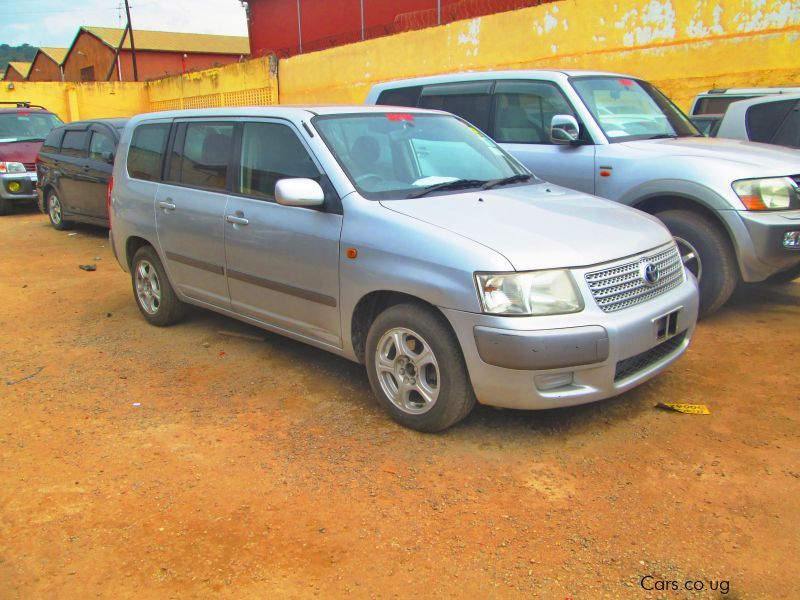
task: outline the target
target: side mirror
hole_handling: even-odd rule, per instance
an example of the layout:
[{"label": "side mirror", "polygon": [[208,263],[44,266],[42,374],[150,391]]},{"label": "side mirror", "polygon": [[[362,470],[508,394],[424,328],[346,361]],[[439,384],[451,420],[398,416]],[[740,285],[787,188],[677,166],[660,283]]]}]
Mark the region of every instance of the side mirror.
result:
[{"label": "side mirror", "polygon": [[308,207],[314,207],[321,206],[324,202],[324,193],[321,186],[315,180],[304,178],[280,179],[275,186],[275,196],[277,203],[285,206]]},{"label": "side mirror", "polygon": [[102,153],[102,156],[103,160],[109,164],[113,164],[114,160],[114,155],[111,151],[107,151]]},{"label": "side mirror", "polygon": [[579,141],[579,126],[577,120],[572,115],[555,115],[552,119],[551,126],[550,141],[554,144],[571,144]]}]

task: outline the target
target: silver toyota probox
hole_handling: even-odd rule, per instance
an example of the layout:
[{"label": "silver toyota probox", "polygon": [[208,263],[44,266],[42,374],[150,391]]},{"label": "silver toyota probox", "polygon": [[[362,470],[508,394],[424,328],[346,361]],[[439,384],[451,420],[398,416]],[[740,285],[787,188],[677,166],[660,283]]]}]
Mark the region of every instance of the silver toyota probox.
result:
[{"label": "silver toyota probox", "polygon": [[543,409],[580,404],[613,396],[632,388],[664,370],[686,350],[695,326],[699,300],[694,277],[686,273],[673,237],[658,220],[639,211],[541,181],[484,134],[461,119],[442,112],[416,109],[400,111],[376,107],[274,107],[217,109],[145,114],[131,119],[122,135],[109,194],[112,249],[124,270],[131,272],[134,297],[144,318],[156,326],[177,322],[186,303],[204,307],[366,364],[370,383],[379,401],[400,424],[422,431],[441,431],[465,417],[476,403],[523,409]]},{"label": "silver toyota probox", "polygon": [[366,104],[398,105],[445,110],[461,116],[495,139],[502,147],[544,180],[626,204],[657,216],[673,232],[685,264],[699,281],[701,315],[711,314],[725,303],[739,282],[788,281],[800,276],[800,151],[771,145],[703,137],[689,119],[663,94],[649,82],[627,75],[601,72],[520,70],[459,73],[389,82],[372,86]]}]

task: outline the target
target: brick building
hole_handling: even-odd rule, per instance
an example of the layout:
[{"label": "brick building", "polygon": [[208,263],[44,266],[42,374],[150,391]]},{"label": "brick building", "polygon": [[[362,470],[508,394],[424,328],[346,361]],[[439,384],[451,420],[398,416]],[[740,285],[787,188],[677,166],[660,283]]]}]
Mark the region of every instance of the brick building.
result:
[{"label": "brick building", "polygon": [[[141,81],[238,62],[249,54],[249,46],[247,37],[198,34],[138,30],[134,29],[134,42],[136,50],[138,77]],[[124,33],[124,29],[94,27],[81,27],[66,56],[63,65],[65,81],[105,81],[114,60],[114,55]],[[130,36],[126,36],[125,41],[111,75],[111,81],[134,81]]]}]

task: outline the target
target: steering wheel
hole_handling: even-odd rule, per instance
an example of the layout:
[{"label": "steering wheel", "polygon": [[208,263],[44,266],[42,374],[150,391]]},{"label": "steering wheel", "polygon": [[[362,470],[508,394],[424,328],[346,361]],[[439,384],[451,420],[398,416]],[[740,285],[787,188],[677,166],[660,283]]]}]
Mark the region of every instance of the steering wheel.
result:
[{"label": "steering wheel", "polygon": [[383,183],[384,178],[379,175],[371,173],[367,173],[355,177],[355,182],[360,185],[366,187],[371,187],[367,185],[366,186],[366,182],[374,180],[375,183]]}]

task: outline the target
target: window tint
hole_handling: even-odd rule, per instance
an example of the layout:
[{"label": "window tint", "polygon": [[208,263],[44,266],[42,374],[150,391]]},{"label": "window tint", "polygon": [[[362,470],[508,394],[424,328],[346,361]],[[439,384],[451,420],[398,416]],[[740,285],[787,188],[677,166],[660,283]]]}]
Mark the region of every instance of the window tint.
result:
[{"label": "window tint", "polygon": [[66,156],[85,157],[88,138],[88,131],[71,131],[67,130],[64,136],[60,153]]},{"label": "window tint", "polygon": [[496,83],[495,98],[494,139],[499,142],[550,144],[550,126],[553,116],[560,114],[575,115],[566,99],[556,86],[543,82],[520,82],[509,81]]},{"label": "window tint", "polygon": [[381,105],[388,105],[416,107],[419,99],[422,86],[412,86],[410,87],[386,90],[381,93],[377,99],[376,104]]},{"label": "window tint", "polygon": [[706,97],[699,99],[694,107],[693,114],[699,115],[712,114],[724,114],[731,103],[741,100],[752,98],[754,96],[741,95],[736,96]]},{"label": "window tint", "polygon": [[800,148],[800,100],[789,113],[781,126],[773,138],[772,143],[796,148]]},{"label": "window tint", "polygon": [[309,178],[321,182],[321,173],[296,135],[289,126],[273,123],[246,123],[243,128],[239,193],[273,199],[275,184],[282,178]]},{"label": "window tint", "polygon": [[127,167],[129,175],[134,178],[152,181],[160,180],[161,176],[161,167],[164,149],[170,125],[165,123],[138,126],[134,132],[127,158]]},{"label": "window tint", "polygon": [[93,131],[91,139],[89,153],[89,158],[98,161],[105,161],[104,154],[109,153],[114,154],[115,145],[113,140],[109,134],[99,131]]},{"label": "window tint", "polygon": [[225,190],[231,153],[234,123],[205,122],[182,124],[180,132],[176,139],[170,164],[169,180],[196,187]]},{"label": "window tint", "polygon": [[42,151],[45,152],[58,153],[65,130],[60,128],[51,131],[48,135],[43,144]]},{"label": "window tint", "polygon": [[491,90],[493,82],[447,84],[425,87],[418,103],[419,107],[442,110],[455,114],[470,122],[483,131],[488,133],[491,101]]},{"label": "window tint", "polygon": [[792,100],[784,100],[782,101],[769,102],[755,105],[747,110],[745,119],[746,123],[746,129],[750,140],[760,142],[771,143],[775,135],[790,112],[794,107],[796,102]]}]

